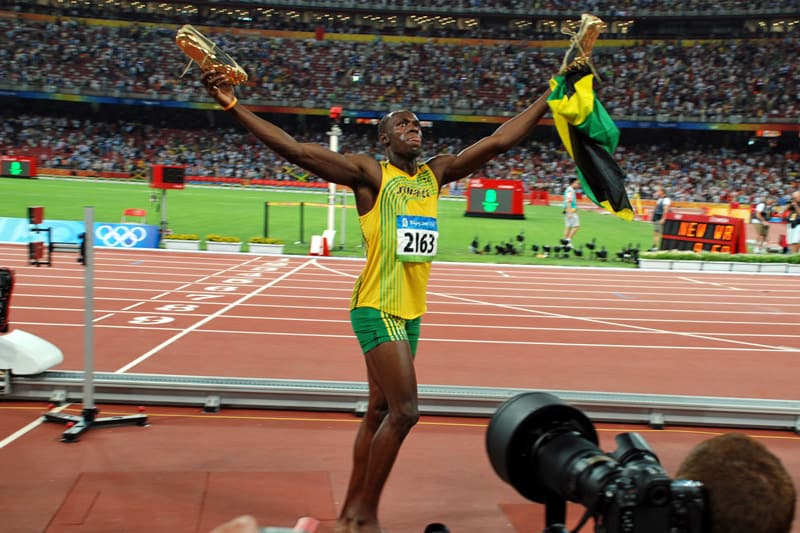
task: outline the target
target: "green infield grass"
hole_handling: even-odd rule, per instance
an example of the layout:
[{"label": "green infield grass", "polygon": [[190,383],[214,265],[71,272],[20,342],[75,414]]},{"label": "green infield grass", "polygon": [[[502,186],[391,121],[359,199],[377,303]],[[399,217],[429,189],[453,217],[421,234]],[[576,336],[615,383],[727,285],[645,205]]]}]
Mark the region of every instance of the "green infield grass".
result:
[{"label": "green infield grass", "polygon": [[[132,207],[147,209],[147,224],[161,225],[163,216],[171,232],[197,234],[203,239],[209,234],[237,236],[246,242],[250,237],[267,235],[284,240],[287,254],[308,254],[311,235],[321,233],[327,226],[328,192],[289,192],[271,189],[195,186],[187,185],[185,189],[162,191],[142,183],[56,178],[24,179],[0,178],[0,217],[26,218],[28,206],[44,206],[45,219],[64,220],[83,220],[85,205],[94,207],[96,222],[120,222],[123,209]],[[599,210],[581,210],[581,227],[574,240],[574,246],[584,252],[581,258],[570,252],[569,259],[553,253],[541,258],[543,245],[558,246],[564,229],[561,207],[525,205],[525,219],[503,219],[465,216],[465,199],[443,199],[439,205],[439,225],[440,237],[437,260],[493,263],[596,266],[636,266],[632,262],[618,260],[617,253],[629,247],[645,250],[650,247],[652,232],[650,223],[638,221],[628,222]],[[344,202],[347,207],[335,209],[336,236],[332,256],[363,256],[357,215],[351,192],[336,197],[337,206]],[[493,247],[510,242],[522,252],[517,255],[498,255]],[[608,251],[608,261],[597,260],[585,245],[593,240],[597,250],[604,248]],[[491,250],[485,254],[470,253],[469,245],[476,237],[482,250],[488,244]],[[519,234],[525,235],[522,244],[516,239]],[[540,247],[538,254],[532,250],[532,244]]]}]

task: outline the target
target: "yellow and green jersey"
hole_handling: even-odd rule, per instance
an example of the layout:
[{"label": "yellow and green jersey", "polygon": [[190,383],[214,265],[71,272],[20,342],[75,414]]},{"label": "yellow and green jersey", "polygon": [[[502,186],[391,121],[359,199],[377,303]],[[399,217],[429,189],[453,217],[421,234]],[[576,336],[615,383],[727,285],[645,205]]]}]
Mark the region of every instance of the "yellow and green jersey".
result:
[{"label": "yellow and green jersey", "polygon": [[369,212],[359,217],[362,234],[367,254],[366,264],[355,285],[350,308],[371,307],[408,320],[421,316],[426,310],[426,291],[432,260],[435,256],[438,243],[437,208],[439,187],[436,179],[428,165],[421,164],[414,175],[410,175],[388,162],[381,162],[382,176],[381,187],[374,206]]}]

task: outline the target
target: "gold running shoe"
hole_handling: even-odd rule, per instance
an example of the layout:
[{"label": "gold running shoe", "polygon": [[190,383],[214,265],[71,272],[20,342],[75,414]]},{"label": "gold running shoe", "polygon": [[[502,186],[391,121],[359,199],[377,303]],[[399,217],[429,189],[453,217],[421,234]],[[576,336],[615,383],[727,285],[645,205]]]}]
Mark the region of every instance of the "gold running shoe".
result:
[{"label": "gold running shoe", "polygon": [[591,59],[592,49],[601,32],[605,30],[608,26],[599,18],[590,14],[584,13],[581,17],[581,22],[577,32],[573,33],[564,32],[571,35],[571,44],[563,59],[561,68],[559,74],[564,74],[574,71],[583,69],[588,66],[594,72],[594,68]]}]

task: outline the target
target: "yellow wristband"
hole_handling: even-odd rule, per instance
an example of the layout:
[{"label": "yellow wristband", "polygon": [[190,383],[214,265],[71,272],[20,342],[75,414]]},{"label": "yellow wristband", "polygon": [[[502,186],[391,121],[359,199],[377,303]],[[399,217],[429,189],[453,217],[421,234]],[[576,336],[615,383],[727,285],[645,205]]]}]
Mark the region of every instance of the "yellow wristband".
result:
[{"label": "yellow wristband", "polygon": [[238,98],[234,96],[233,100],[226,106],[222,108],[224,112],[225,111],[228,111],[232,109],[238,102]]}]

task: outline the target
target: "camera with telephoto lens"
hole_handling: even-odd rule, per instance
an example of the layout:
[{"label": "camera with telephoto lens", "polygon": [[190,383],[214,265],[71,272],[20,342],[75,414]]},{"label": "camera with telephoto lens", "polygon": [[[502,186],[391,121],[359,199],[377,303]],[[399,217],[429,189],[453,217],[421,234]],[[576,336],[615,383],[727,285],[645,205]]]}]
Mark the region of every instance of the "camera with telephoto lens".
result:
[{"label": "camera with telephoto lens", "polygon": [[594,520],[596,533],[703,533],[709,530],[706,490],[700,482],[670,479],[662,468],[656,455],[644,439],[638,433],[623,433],[616,436],[618,449],[612,453],[604,453],[598,446],[597,434],[591,421],[583,412],[566,404],[552,394],[540,392],[519,394],[503,403],[494,414],[487,429],[486,446],[491,463],[496,473],[527,499],[545,504],[545,533],[566,532],[566,501],[581,503],[587,510],[573,533],[577,532],[590,518]]}]

